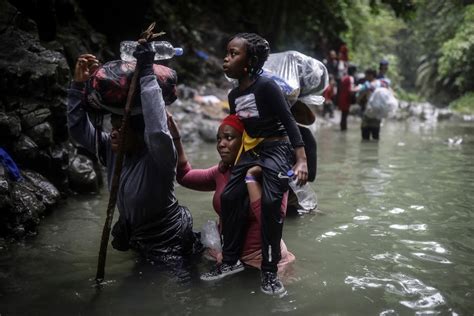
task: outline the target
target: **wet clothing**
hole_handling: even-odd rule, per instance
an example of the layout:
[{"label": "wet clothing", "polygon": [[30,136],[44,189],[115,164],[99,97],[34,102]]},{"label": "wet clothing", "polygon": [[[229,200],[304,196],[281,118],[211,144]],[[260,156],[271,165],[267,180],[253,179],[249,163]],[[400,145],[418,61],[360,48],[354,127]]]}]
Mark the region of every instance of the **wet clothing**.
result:
[{"label": "wet clothing", "polygon": [[242,154],[240,159],[232,170],[231,177],[221,196],[223,243],[223,262],[231,264],[235,263],[241,253],[245,235],[245,225],[248,219],[249,202],[247,188],[244,178],[247,170],[252,166],[259,165],[262,169],[261,229],[262,249],[262,260],[261,271],[277,272],[277,265],[281,258],[280,242],[282,237],[283,219],[280,212],[280,208],[284,194],[289,188],[287,178],[280,178],[278,174],[285,174],[291,168],[294,162],[294,152],[290,144],[286,141],[264,141],[253,149]]},{"label": "wet clothing", "polygon": [[328,74],[332,74],[333,75],[335,79],[339,79],[338,72],[338,67],[339,63],[338,59],[328,59],[325,63],[326,69],[327,67]]},{"label": "wet clothing", "polygon": [[347,130],[347,119],[352,101],[352,88],[354,84],[354,79],[351,75],[347,75],[342,78],[340,86],[338,90],[338,106],[341,112],[341,116],[340,127],[342,131]]},{"label": "wet clothing", "polygon": [[[212,203],[215,211],[219,216],[219,226],[221,229],[221,202],[220,198],[225,186],[229,180],[231,172],[228,170],[224,173],[219,172],[217,165],[207,169],[193,169],[188,162],[185,166],[178,166],[176,179],[179,184],[191,189],[201,191],[214,191]],[[243,263],[260,269],[262,259],[261,230],[261,200],[250,203],[250,210],[245,227],[245,236],[240,259]],[[294,255],[288,251],[285,244],[282,239],[281,244],[281,254],[282,258],[278,265],[279,269],[284,268],[289,263],[295,260]],[[283,218],[285,216],[287,203],[286,199],[287,195],[286,193],[282,200],[280,211]]]},{"label": "wet clothing", "polygon": [[[113,228],[112,234],[114,238],[112,244],[117,250],[137,249],[143,256],[157,259],[161,256],[180,255],[191,253],[195,239],[192,229],[192,218],[188,209],[179,205],[174,193],[174,182],[177,154],[167,127],[167,119],[161,89],[156,80],[155,75],[140,78],[142,111],[145,123],[144,138],[146,146],[141,152],[125,155],[120,180],[120,184],[117,196],[117,207],[119,211],[119,219]],[[84,109],[84,85],[80,83],[73,83],[68,93],[68,125],[70,134],[72,138],[92,153],[96,152],[96,131],[89,119]],[[110,134],[103,132],[99,135],[100,141],[99,155],[107,168],[108,185],[110,190],[116,156],[112,151]]]},{"label": "wet clothing", "polygon": [[348,112],[351,104],[352,96],[352,88],[354,84],[354,80],[352,76],[347,75],[342,78],[341,83],[340,89],[338,89],[338,106],[342,113],[343,112]]},{"label": "wet clothing", "polygon": [[364,115],[362,119],[361,128],[362,139],[365,140],[370,140],[371,136],[373,140],[379,140],[379,136],[381,120],[374,118],[369,118],[368,116]]},{"label": "wet clothing", "polygon": [[324,98],[323,111],[322,116],[325,117],[327,112],[329,115],[332,119],[333,115],[333,107],[335,96],[335,87],[331,85],[328,85],[325,90],[324,90],[322,95]]},{"label": "wet clothing", "polygon": [[255,147],[242,153],[239,160],[233,168],[230,179],[221,196],[223,244],[223,263],[234,264],[239,258],[241,253],[245,235],[245,226],[248,217],[249,201],[246,184],[244,180],[246,172],[250,167],[258,165],[262,168],[261,232],[262,246],[262,271],[277,272],[281,254],[280,242],[282,237],[283,220],[280,209],[284,193],[288,190],[288,178],[279,178],[279,174],[284,174],[293,167],[295,157],[293,148],[304,146],[302,138],[289,106],[277,84],[271,79],[259,76],[252,85],[241,91],[238,87],[233,89],[229,94],[230,113],[238,116],[244,124],[246,133],[253,138],[265,138],[287,136],[291,142],[264,140]]}]

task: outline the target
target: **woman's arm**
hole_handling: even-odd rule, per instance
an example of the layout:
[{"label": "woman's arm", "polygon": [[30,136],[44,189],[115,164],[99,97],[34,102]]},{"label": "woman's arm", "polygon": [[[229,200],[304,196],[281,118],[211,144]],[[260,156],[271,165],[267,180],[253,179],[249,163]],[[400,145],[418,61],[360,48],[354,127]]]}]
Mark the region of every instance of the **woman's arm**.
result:
[{"label": "woman's arm", "polygon": [[193,190],[202,191],[216,191],[216,178],[219,174],[218,167],[217,165],[207,169],[192,169],[191,164],[190,166],[189,161],[186,165],[179,167],[178,165],[176,179],[178,183],[185,187]]},{"label": "woman's arm", "polygon": [[216,166],[208,169],[197,169],[193,170],[184,151],[184,147],[182,143],[179,128],[171,113],[167,112],[167,122],[170,133],[178,155],[177,172],[176,179],[178,183],[187,188],[200,191],[214,191],[216,188],[216,183],[215,178],[217,174],[217,170]]}]

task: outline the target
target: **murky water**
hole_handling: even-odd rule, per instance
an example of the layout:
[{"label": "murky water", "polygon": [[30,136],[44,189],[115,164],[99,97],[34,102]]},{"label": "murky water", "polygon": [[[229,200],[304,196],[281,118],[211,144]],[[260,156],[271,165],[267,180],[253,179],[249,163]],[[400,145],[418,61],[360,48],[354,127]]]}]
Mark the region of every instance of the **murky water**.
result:
[{"label": "murky water", "polygon": [[[383,126],[380,143],[361,143],[357,124],[352,124],[348,133],[342,134],[334,128],[321,129],[318,133],[319,167],[316,188],[322,213],[286,219],[284,237],[289,249],[298,257],[290,274],[284,279],[289,294],[280,298],[266,296],[259,291],[259,272],[251,269],[215,283],[206,283],[199,280],[198,273],[206,270],[210,264],[204,260],[196,264],[191,281],[185,282],[151,264],[140,262],[133,253],[121,253],[109,248],[106,269],[107,283],[100,292],[92,288],[97,262],[97,255],[108,195],[71,197],[50,216],[44,219],[37,237],[20,245],[12,245],[0,250],[0,315],[258,315],[277,314],[314,315],[471,315],[474,311],[474,124],[448,122],[435,125],[390,122]],[[211,208],[211,194],[194,192],[178,187],[179,199],[192,210],[196,229],[215,215]],[[213,145],[204,145],[189,154],[196,167],[208,166],[218,160]],[[463,137],[463,142],[457,146],[455,137]]]}]

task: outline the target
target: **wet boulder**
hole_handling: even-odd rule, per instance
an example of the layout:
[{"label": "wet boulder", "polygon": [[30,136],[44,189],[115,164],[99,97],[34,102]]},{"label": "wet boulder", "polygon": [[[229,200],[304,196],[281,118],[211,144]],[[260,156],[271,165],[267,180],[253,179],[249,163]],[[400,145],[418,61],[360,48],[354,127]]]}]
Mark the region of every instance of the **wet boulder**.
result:
[{"label": "wet boulder", "polygon": [[5,172],[4,168],[1,164],[0,167],[0,214],[5,210],[9,209],[12,206],[9,192],[10,190],[10,185],[7,179],[7,176]]},{"label": "wet boulder", "polygon": [[35,160],[37,156],[38,151],[38,147],[36,143],[29,137],[25,135],[21,135],[19,139],[15,144],[13,148],[13,152],[14,156],[19,163],[27,163]]},{"label": "wet boulder", "polygon": [[20,120],[16,115],[12,114],[7,114],[3,112],[0,112],[0,138],[1,140],[16,139],[20,136],[21,130]]},{"label": "wet boulder", "polygon": [[99,188],[97,174],[94,169],[94,165],[92,160],[85,156],[80,154],[78,154],[70,159],[68,172],[69,176],[69,182],[71,189],[72,189],[78,192],[97,192]]},{"label": "wet boulder", "polygon": [[53,143],[53,131],[51,125],[47,122],[45,122],[35,126],[27,131],[27,133],[39,147],[47,147],[52,145]]},{"label": "wet boulder", "polygon": [[36,188],[36,197],[42,202],[43,202],[46,208],[50,207],[56,204],[60,197],[60,194],[57,188],[39,173],[30,170],[26,170],[22,172],[22,176],[31,184]]},{"label": "wet boulder", "polygon": [[45,122],[51,115],[51,111],[49,109],[45,108],[41,108],[33,111],[22,116],[22,125],[23,129],[27,130],[34,127],[35,126]]},{"label": "wet boulder", "polygon": [[24,180],[20,180],[12,183],[12,188],[10,194],[12,201],[12,207],[10,211],[8,223],[8,228],[16,238],[22,237],[26,234],[36,232],[36,228],[40,221],[40,215],[42,215],[46,208],[43,202],[38,199],[35,192],[36,188],[31,184]]},{"label": "wet boulder", "polygon": [[202,119],[198,127],[199,130],[199,134],[205,142],[214,143],[216,140],[216,134],[219,126],[219,122],[214,120],[212,120]]},{"label": "wet boulder", "polygon": [[69,162],[69,151],[66,144],[60,144],[53,147],[51,151],[51,159],[52,157],[51,165],[51,170],[49,178],[52,182],[61,192],[65,192],[69,186],[68,174]]}]

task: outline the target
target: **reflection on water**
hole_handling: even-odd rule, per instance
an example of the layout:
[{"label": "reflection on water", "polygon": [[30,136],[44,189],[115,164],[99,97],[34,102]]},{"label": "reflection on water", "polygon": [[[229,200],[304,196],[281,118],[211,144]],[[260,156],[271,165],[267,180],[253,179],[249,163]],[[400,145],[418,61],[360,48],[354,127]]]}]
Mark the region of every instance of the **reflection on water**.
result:
[{"label": "reflection on water", "polygon": [[[240,314],[264,315],[268,314],[329,315],[470,315],[474,309],[474,231],[473,224],[474,160],[474,125],[406,123],[388,123],[383,126],[380,142],[361,142],[358,127],[354,125],[344,134],[329,128],[318,131],[319,171],[314,189],[318,192],[320,212],[287,219],[284,228],[284,240],[298,259],[284,278],[288,294],[281,298],[268,297],[259,291],[259,272],[251,269],[219,282],[207,283],[199,280],[199,273],[208,269],[211,263],[202,258],[186,268],[186,278],[150,262],[140,260],[131,252],[122,253],[109,249],[106,267],[106,281],[100,292],[93,287],[101,231],[108,195],[71,197],[49,217],[44,219],[38,237],[18,245],[10,245],[0,250],[0,314],[123,315],[137,314],[184,315]],[[192,210],[196,229],[214,216],[211,205],[212,193],[196,193],[177,186],[179,200]],[[213,145],[187,148],[194,166],[207,167],[218,160]]]}]

